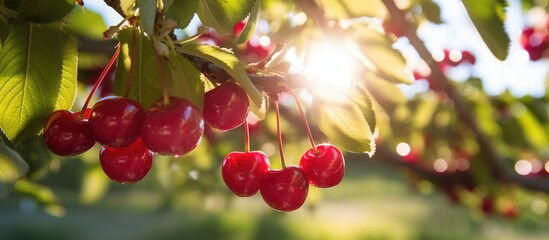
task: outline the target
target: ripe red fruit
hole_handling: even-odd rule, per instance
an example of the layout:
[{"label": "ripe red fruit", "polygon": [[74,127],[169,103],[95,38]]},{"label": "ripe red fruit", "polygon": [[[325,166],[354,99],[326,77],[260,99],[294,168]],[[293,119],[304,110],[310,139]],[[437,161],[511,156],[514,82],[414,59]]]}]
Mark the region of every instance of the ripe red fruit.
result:
[{"label": "ripe red fruit", "polygon": [[481,206],[480,207],[483,212],[488,215],[492,214],[494,210],[494,202],[492,198],[487,196],[488,197],[484,197],[481,202]]},{"label": "ripe red fruit", "polygon": [[60,156],[71,156],[80,154],[90,149],[95,143],[91,129],[87,120],[81,119],[74,115],[69,110],[57,110],[50,115],[45,124],[44,137],[45,142],[50,151]]},{"label": "ripe red fruit", "polygon": [[233,26],[233,35],[235,36],[239,36],[243,31],[245,27],[247,22],[245,21],[241,21],[237,23]]},{"label": "ripe red fruit", "polygon": [[150,170],[152,166],[153,156],[153,152],[148,149],[139,137],[136,140],[128,145],[118,148],[102,146],[99,157],[101,166],[106,175],[112,180],[121,183],[134,183],[144,178]]},{"label": "ripe red fruit", "polygon": [[528,52],[530,60],[536,61],[542,58],[546,49],[549,47],[549,32],[545,29],[535,29],[530,27],[523,30],[520,40],[520,42],[524,50]]},{"label": "ripe red fruit", "polygon": [[307,178],[301,169],[296,166],[290,166],[280,170],[271,170],[266,174],[261,183],[260,192],[265,202],[272,208],[279,211],[294,211],[302,206],[307,196],[309,184]]},{"label": "ripe red fruit", "polygon": [[169,105],[164,104],[163,98],[158,99],[152,106],[144,120],[141,129],[141,136],[146,146],[151,150],[160,154],[169,155],[182,155],[187,153],[194,149],[200,141],[204,130],[204,122],[199,110],[194,104],[184,99],[176,97],[170,97]]},{"label": "ripe red fruit", "polygon": [[233,129],[241,125],[245,120],[249,111],[249,100],[244,90],[238,85],[232,82],[227,82],[205,93],[204,98],[204,104],[203,113],[204,121],[209,125],[215,128],[225,131]]},{"label": "ripe red fruit", "polygon": [[309,183],[317,187],[324,188],[332,187],[340,183],[343,178],[345,169],[344,157],[337,147],[329,144],[321,144],[316,146],[316,151],[312,148],[306,151],[301,158],[300,163],[300,167],[308,178]]},{"label": "ripe red fruit", "polygon": [[222,176],[225,183],[230,190],[236,195],[240,197],[247,197],[255,195],[259,190],[261,181],[269,170],[270,164],[268,157],[262,152],[254,151],[252,152],[230,152],[225,158],[222,165]]},{"label": "ripe red fruit", "polygon": [[134,141],[139,135],[140,126],[145,114],[145,108],[138,102],[127,98],[119,97],[108,97],[102,99],[93,106],[89,120],[91,128],[97,141],[102,144],[112,147],[121,147]]}]

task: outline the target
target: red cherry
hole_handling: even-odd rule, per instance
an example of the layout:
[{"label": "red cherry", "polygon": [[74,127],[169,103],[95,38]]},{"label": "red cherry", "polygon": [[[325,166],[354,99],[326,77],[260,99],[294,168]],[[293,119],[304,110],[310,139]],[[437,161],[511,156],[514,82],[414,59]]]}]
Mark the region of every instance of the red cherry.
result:
[{"label": "red cherry", "polygon": [[335,186],[340,183],[343,178],[345,169],[344,157],[337,147],[329,144],[321,144],[316,146],[316,151],[312,148],[306,151],[301,158],[300,163],[300,167],[308,178],[310,184],[320,188],[327,188]]},{"label": "red cherry", "polygon": [[507,218],[513,219],[517,217],[519,213],[518,209],[517,208],[514,204],[511,204],[505,208],[503,212],[503,216]]},{"label": "red cherry", "polygon": [[476,62],[476,57],[469,51],[466,50],[462,51],[462,61],[464,61],[468,62],[472,65],[474,65]]},{"label": "red cherry", "polygon": [[152,166],[153,156],[153,152],[148,149],[139,137],[136,140],[128,145],[119,148],[104,146],[102,146],[99,157],[101,166],[106,175],[112,180],[121,183],[134,183],[144,178],[150,170]]},{"label": "red cherry", "polygon": [[241,125],[245,120],[249,111],[249,101],[245,91],[238,85],[232,82],[227,82],[205,93],[204,98],[204,106],[203,113],[204,121],[209,125],[220,130],[227,131],[235,128]]},{"label": "red cherry", "polygon": [[233,35],[236,36],[240,35],[243,31],[246,25],[246,21],[241,21],[237,23],[233,26]]},{"label": "red cherry", "polygon": [[261,181],[270,169],[270,163],[268,157],[262,152],[255,151],[251,152],[230,152],[225,158],[222,165],[222,176],[225,183],[233,193],[240,197],[247,197],[255,195],[259,190]]},{"label": "red cherry", "polygon": [[307,196],[309,184],[306,176],[300,168],[296,166],[290,166],[280,170],[271,170],[266,174],[261,183],[260,192],[265,202],[272,208],[279,211],[294,211],[302,206]]},{"label": "red cherry", "polygon": [[57,110],[50,115],[45,124],[44,137],[45,142],[50,151],[60,156],[71,156],[80,154],[90,149],[95,143],[91,129],[87,120],[79,118],[67,110]]},{"label": "red cherry", "polygon": [[146,146],[151,150],[160,154],[169,155],[182,155],[187,153],[194,149],[200,141],[204,130],[204,122],[199,110],[194,104],[184,99],[176,97],[170,97],[169,105],[164,104],[163,98],[159,99],[154,103],[144,119],[141,129],[141,135]]},{"label": "red cherry", "polygon": [[139,102],[126,98],[113,96],[102,99],[93,106],[89,120],[91,128],[97,141],[102,144],[112,147],[120,147],[128,144],[134,141],[139,135],[140,126],[145,114],[145,109]]},{"label": "red cherry", "polygon": [[530,27],[523,30],[520,40],[520,42],[524,50],[528,52],[530,60],[536,61],[542,58],[546,49],[549,47],[549,34],[546,29],[542,29],[538,30]]},{"label": "red cherry", "polygon": [[480,206],[482,211],[486,214],[492,214],[494,210],[494,202],[492,198],[487,196],[488,197],[484,197],[481,202],[481,206]]}]

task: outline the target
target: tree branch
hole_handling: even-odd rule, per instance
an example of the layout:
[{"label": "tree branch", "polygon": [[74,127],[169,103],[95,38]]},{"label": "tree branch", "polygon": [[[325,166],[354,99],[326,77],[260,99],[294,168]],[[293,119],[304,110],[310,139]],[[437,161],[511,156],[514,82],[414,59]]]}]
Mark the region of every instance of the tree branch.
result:
[{"label": "tree branch", "polygon": [[524,187],[528,189],[540,191],[549,192],[549,185],[547,182],[521,176],[505,168],[500,157],[491,143],[490,139],[483,133],[471,111],[471,107],[467,104],[465,99],[456,89],[448,78],[444,74],[426,47],[424,43],[417,35],[417,27],[405,18],[406,13],[397,7],[393,0],[382,0],[392,17],[394,21],[405,29],[404,35],[409,39],[410,43],[416,50],[424,61],[428,64],[431,69],[433,77],[454,103],[457,110],[457,114],[461,121],[471,128],[480,147],[481,151],[492,170],[493,177],[501,181],[506,182]]}]

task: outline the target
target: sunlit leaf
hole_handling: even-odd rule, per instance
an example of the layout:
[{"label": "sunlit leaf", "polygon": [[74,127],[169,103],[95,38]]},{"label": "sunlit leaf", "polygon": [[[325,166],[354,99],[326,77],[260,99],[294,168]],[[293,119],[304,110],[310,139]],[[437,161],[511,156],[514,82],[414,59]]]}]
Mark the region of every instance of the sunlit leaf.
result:
[{"label": "sunlit leaf", "polygon": [[[184,45],[179,50],[184,53],[205,59],[221,67],[245,90],[251,101],[255,106],[250,109],[255,110],[266,110],[261,92],[255,88],[247,75],[243,64],[233,53],[228,50],[209,45]],[[264,116],[265,112],[253,112],[259,117]]]},{"label": "sunlit leaf", "polygon": [[106,2],[110,4],[109,2],[115,2],[113,3],[112,4],[116,4],[116,3],[120,4],[120,7],[124,14],[127,16],[132,14],[136,5],[136,1],[138,0],[119,0],[121,1],[113,0],[103,0]]},{"label": "sunlit leaf", "polygon": [[76,42],[61,29],[58,24],[34,25],[24,23],[16,26],[12,29],[0,54],[0,87],[0,95],[4,97],[0,98],[0,126],[8,138],[16,144],[21,143],[35,136],[42,128],[46,119],[55,108],[69,109],[74,100],[76,88]]},{"label": "sunlit leaf", "polygon": [[156,17],[156,11],[157,1],[155,0],[137,0],[137,3],[139,7],[139,23],[140,25],[146,33],[150,35],[154,34],[154,28]]},{"label": "sunlit leaf", "polygon": [[19,14],[17,18],[20,21],[29,21],[37,23],[46,23],[60,20],[66,16],[73,8],[75,4],[75,0],[21,0],[18,10]]},{"label": "sunlit leaf", "polygon": [[479,32],[485,43],[494,55],[496,57],[501,60],[506,59],[509,53],[510,39],[505,30],[504,26],[505,12],[504,8],[508,6],[505,0],[463,0],[466,9],[478,32]]},{"label": "sunlit leaf", "polygon": [[8,147],[2,142],[0,142],[0,199],[5,198],[11,192],[13,185],[17,180],[26,175],[28,171],[29,167],[27,164],[16,151]]},{"label": "sunlit leaf", "polygon": [[390,102],[396,104],[401,104],[407,101],[401,90],[394,84],[388,82],[373,74],[368,74],[365,78],[365,84],[368,91],[373,97],[379,101],[386,102]]},{"label": "sunlit leaf", "polygon": [[243,20],[250,12],[254,1],[242,0],[226,0],[222,1],[214,0],[200,0],[198,7],[198,15],[203,24],[214,28],[219,33],[223,35],[229,35],[233,34],[233,28],[235,24]]},{"label": "sunlit leaf", "polygon": [[438,101],[434,101],[433,99],[427,99],[429,100],[420,101],[415,109],[413,110],[414,112],[413,118],[411,122],[414,129],[422,129],[426,127],[427,125],[431,123],[438,106]]},{"label": "sunlit leaf", "polygon": [[549,145],[549,140],[546,132],[543,126],[535,117],[530,110],[529,110],[523,105],[517,102],[511,109],[512,114],[516,119],[522,129],[523,134],[528,142],[537,149],[541,149]]},{"label": "sunlit leaf", "polygon": [[349,99],[357,105],[362,113],[369,126],[372,131],[374,131],[376,127],[376,116],[375,112],[373,108],[373,103],[371,97],[368,92],[365,88],[361,86],[356,86],[353,90],[349,95]]},{"label": "sunlit leaf", "polygon": [[359,0],[361,1],[353,0],[328,0],[321,3],[325,3],[324,7],[327,11],[328,16],[331,18],[340,19],[344,19],[364,17],[371,17],[376,18],[383,19],[387,13],[386,8],[380,0]]},{"label": "sunlit leaf", "polygon": [[384,79],[393,82],[410,84],[414,79],[412,73],[407,67],[405,59],[400,52],[392,47],[394,42],[390,37],[375,30],[365,25],[355,24],[347,31],[357,43],[360,53],[364,55],[369,61],[375,65],[374,71]]},{"label": "sunlit leaf", "polygon": [[199,0],[164,0],[165,7],[164,8],[166,16],[176,21],[178,25],[177,27],[182,29],[188,26],[188,25],[194,16],[194,14],[197,10]]},{"label": "sunlit leaf", "polygon": [[315,95],[313,102],[312,110],[313,118],[320,129],[330,140],[334,144],[349,151],[356,152],[366,152],[371,156],[375,151],[375,144],[372,132],[360,108],[343,94],[333,93],[329,95],[324,94],[320,95]]},{"label": "sunlit leaf", "polygon": [[256,27],[257,20],[258,20],[261,3],[263,1],[259,0],[255,0],[254,3],[253,7],[251,11],[250,15],[244,28],[240,34],[238,40],[235,42],[238,44],[242,44],[248,41],[252,36]]}]

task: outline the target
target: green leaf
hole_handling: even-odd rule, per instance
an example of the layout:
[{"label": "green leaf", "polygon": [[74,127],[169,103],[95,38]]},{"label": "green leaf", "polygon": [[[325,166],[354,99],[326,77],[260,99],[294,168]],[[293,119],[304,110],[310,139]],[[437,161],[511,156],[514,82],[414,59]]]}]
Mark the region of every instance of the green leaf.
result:
[{"label": "green leaf", "polygon": [[62,20],[73,8],[76,0],[21,0],[18,10],[19,14],[16,20],[23,21],[29,21],[37,23],[45,23]]},{"label": "green leaf", "polygon": [[[150,107],[155,100],[162,96],[161,82],[154,84],[153,80],[160,81],[160,71],[155,61],[154,48],[148,38],[138,31],[131,28],[122,29],[118,34],[118,39],[120,42],[121,52],[118,58],[115,77],[114,92],[118,95],[124,95],[126,89],[128,77],[133,61],[133,66],[131,87],[129,93],[129,97],[140,102],[146,107]],[[134,58],[131,57],[131,51],[134,51]],[[132,39],[135,33],[135,40]]]},{"label": "green leaf", "polygon": [[313,118],[320,129],[335,145],[352,152],[364,152],[372,156],[375,151],[375,143],[372,132],[360,108],[343,94],[331,93],[333,94],[315,94],[312,109]]},{"label": "green leaf", "polygon": [[245,26],[243,30],[240,34],[239,37],[236,42],[238,44],[242,44],[246,42],[250,39],[254,32],[259,15],[260,8],[261,4],[261,0],[255,0],[253,6],[252,11]]},{"label": "green leaf", "polygon": [[0,126],[8,138],[17,145],[35,136],[42,128],[49,114],[56,108],[68,109],[73,104],[76,88],[76,42],[60,28],[59,24],[35,25],[24,23],[16,26],[11,30],[5,44],[0,53],[0,96],[4,96],[0,100]]},{"label": "green leaf", "polygon": [[329,0],[325,1],[322,1],[325,9],[330,9],[326,12],[331,19],[344,19],[365,17],[369,17],[383,19],[387,13],[386,7],[383,5],[382,1],[376,0],[363,0],[359,1],[353,0]]},{"label": "green leaf", "polygon": [[9,27],[8,23],[4,17],[0,15],[0,49],[1,49],[3,44],[9,33]]},{"label": "green leaf", "polygon": [[[120,0],[119,3],[122,10],[125,15],[128,16],[132,14],[136,5],[136,1],[138,0]],[[106,5],[111,5],[108,3],[112,3],[114,4],[119,0],[103,0],[108,4]]]},{"label": "green leaf", "polygon": [[8,147],[2,142],[0,142],[0,199],[4,198],[11,192],[13,185],[17,180],[26,175],[28,171],[29,167],[27,164],[16,151]]},{"label": "green leaf", "polygon": [[223,35],[229,35],[233,34],[233,28],[235,24],[243,20],[250,12],[254,1],[242,0],[226,0],[222,1],[216,0],[200,0],[198,7],[198,15],[203,24],[214,28],[219,33]]},{"label": "green leaf", "polygon": [[375,112],[373,108],[373,103],[371,97],[366,88],[360,86],[356,86],[351,92],[348,96],[349,96],[350,100],[356,104],[359,108],[372,131],[375,131],[376,125],[376,116]]},{"label": "green leaf", "polygon": [[156,11],[157,1],[155,0],[137,0],[137,3],[139,7],[139,21],[140,25],[147,34],[152,35],[154,34],[154,28],[156,17]]},{"label": "green leaf", "polygon": [[202,58],[219,66],[225,70],[246,92],[251,101],[249,102],[254,105],[250,109],[260,118],[264,117],[266,109],[265,103],[263,99],[263,96],[259,90],[257,90],[247,75],[244,66],[234,54],[228,50],[209,45],[205,45],[187,44],[178,49],[183,53]]},{"label": "green leaf", "polygon": [[368,73],[365,78],[365,84],[368,91],[374,98],[381,102],[390,102],[394,104],[402,104],[407,102],[406,98],[401,91],[396,85],[389,82],[385,81],[379,77],[371,73]]},{"label": "green leaf", "polygon": [[[117,95],[124,95],[131,66],[133,60],[133,70],[131,86],[129,93],[129,97],[138,101],[147,107],[163,95],[163,85],[160,72],[163,71],[167,84],[169,95],[182,97],[191,101],[201,108],[203,99],[204,88],[200,79],[202,74],[186,59],[182,56],[171,53],[169,57],[169,62],[163,59],[157,60],[154,52],[155,50],[150,40],[144,35],[136,30],[135,35],[135,44],[132,45],[135,52],[134,60],[131,57],[133,30],[130,27],[119,32],[118,36],[122,49],[118,61],[115,78],[115,85],[114,90]],[[161,61],[162,70],[160,68],[157,61]]]},{"label": "green leaf", "polygon": [[504,8],[508,6],[504,0],[463,0],[466,9],[477,30],[480,34],[485,43],[494,55],[494,56],[500,60],[505,60],[509,53],[510,39],[504,28],[505,11]]},{"label": "green leaf", "polygon": [[105,23],[101,15],[89,9],[77,8],[68,16],[67,23],[67,29],[71,32],[84,36],[95,39],[99,39],[103,40],[103,32],[108,28]]},{"label": "green leaf", "polygon": [[413,110],[414,114],[411,122],[412,128],[417,129],[422,129],[426,127],[431,123],[438,106],[438,101],[435,101],[431,99],[425,99],[427,100],[419,101],[417,107]]},{"label": "green leaf", "polygon": [[[413,75],[407,67],[405,59],[399,51],[393,48],[394,41],[387,35],[379,32],[367,26],[356,24],[347,31],[354,39],[360,48],[360,52],[369,60],[365,64],[373,71],[384,79],[392,82],[410,84],[414,80]],[[369,66],[372,62],[375,66]]]},{"label": "green leaf", "polygon": [[440,19],[441,12],[440,8],[437,4],[430,0],[426,1],[423,1],[421,4],[422,10],[426,18],[431,22],[437,24],[441,24],[442,22],[441,17]]},{"label": "green leaf", "polygon": [[182,29],[186,28],[194,16],[194,14],[197,10],[198,6],[198,0],[164,0],[164,6],[165,4],[164,10],[167,17],[172,19],[176,21],[178,25],[178,28]]},{"label": "green leaf", "polygon": [[524,135],[529,144],[539,150],[549,145],[549,139],[545,130],[542,124],[535,118],[534,114],[523,105],[519,103],[512,106],[511,111],[513,115],[522,129]]},{"label": "green leaf", "polygon": [[170,65],[172,80],[170,86],[170,95],[177,96],[184,98],[192,102],[202,110],[205,89],[201,79],[202,74],[196,69],[188,59],[183,56],[179,54],[170,54]]}]

